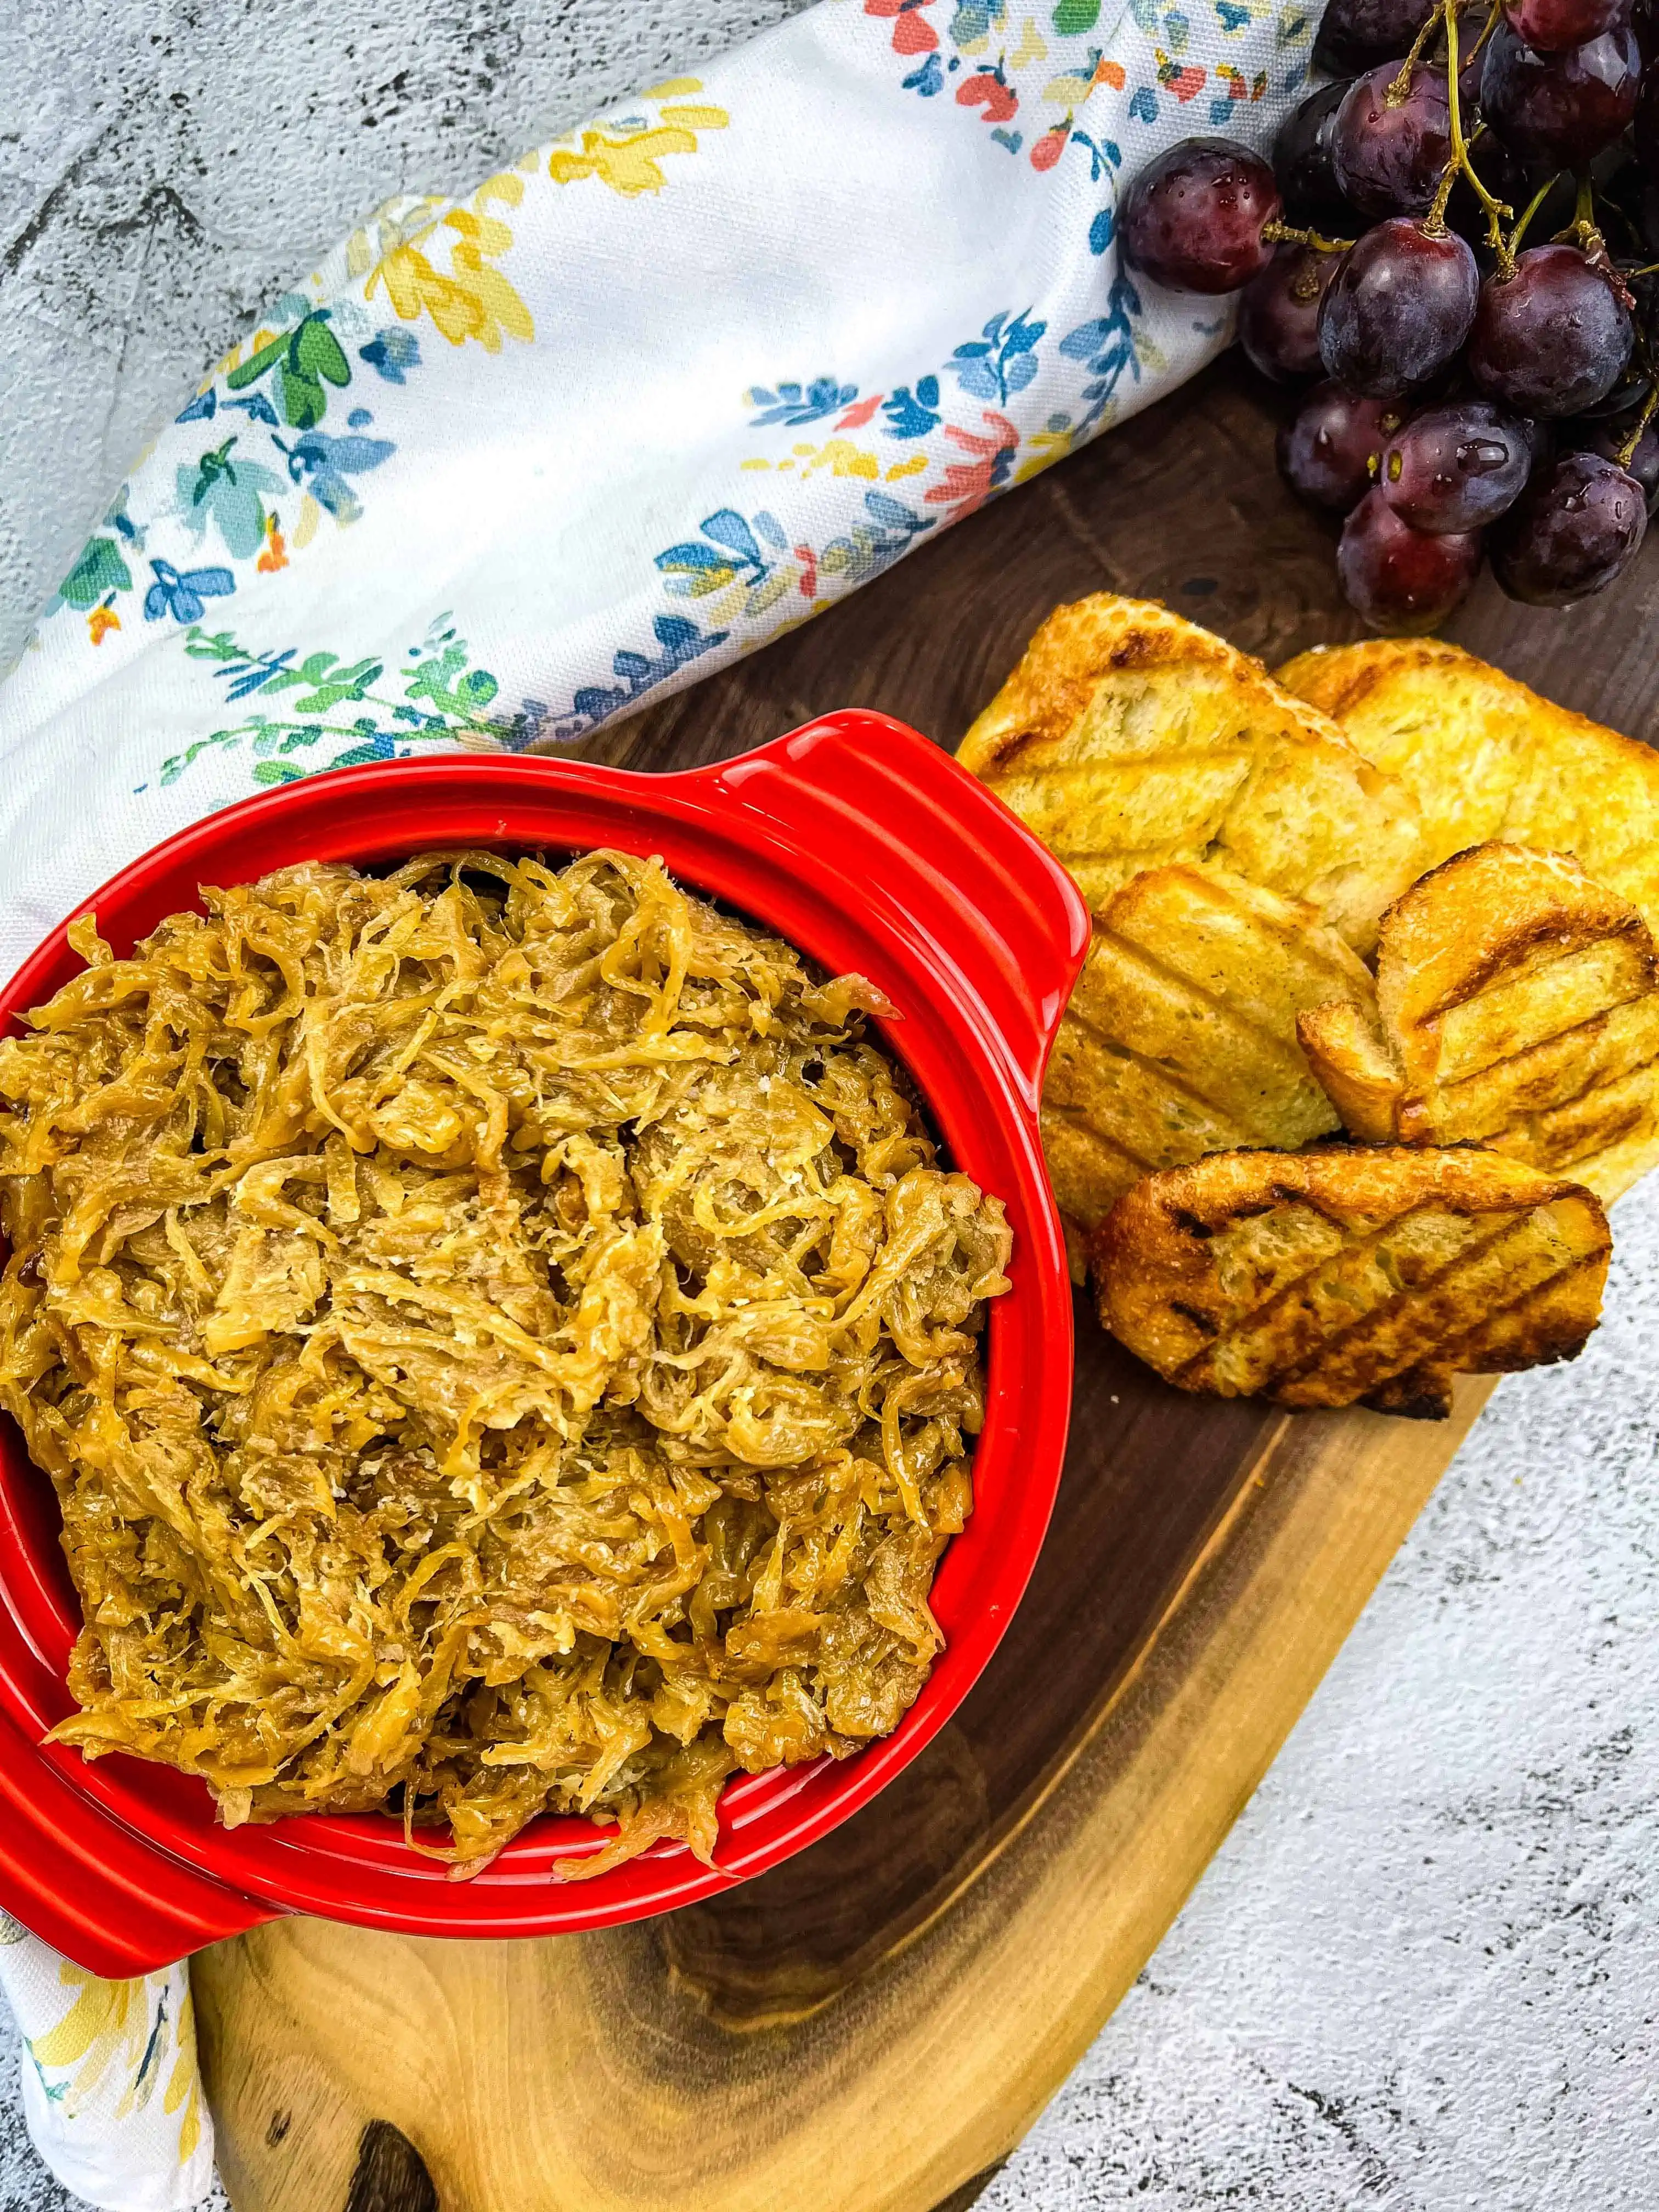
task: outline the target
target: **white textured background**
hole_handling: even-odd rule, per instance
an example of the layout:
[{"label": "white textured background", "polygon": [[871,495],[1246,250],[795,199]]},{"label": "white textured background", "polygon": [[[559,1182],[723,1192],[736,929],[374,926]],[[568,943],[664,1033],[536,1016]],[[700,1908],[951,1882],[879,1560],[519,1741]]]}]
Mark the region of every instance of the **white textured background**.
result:
[{"label": "white textured background", "polygon": [[[1271,1774],[1146,1974],[1030,2138],[981,2199],[982,2212],[1175,2212],[1261,2204],[1283,2212],[1650,2212],[1659,2204],[1659,1188],[1621,1208],[1607,1320],[1577,1368],[1510,1380],[1450,1472]],[[792,11],[793,0],[0,0],[0,666],[9,658],[150,428],[173,412],[205,366],[346,227],[396,188],[459,190],[501,157]],[[7,2083],[0,2087],[0,2212],[57,2212],[72,2203],[33,2162]]]}]

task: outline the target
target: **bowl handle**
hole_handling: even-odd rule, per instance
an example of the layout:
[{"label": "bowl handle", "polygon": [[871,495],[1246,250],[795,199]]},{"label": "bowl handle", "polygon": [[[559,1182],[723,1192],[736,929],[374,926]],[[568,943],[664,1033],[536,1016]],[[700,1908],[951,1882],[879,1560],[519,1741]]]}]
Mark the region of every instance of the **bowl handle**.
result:
[{"label": "bowl handle", "polygon": [[206,1945],[236,1936],[281,1915],[270,1906],[232,1889],[134,1835],[81,1794],[59,1771],[81,1756],[55,1746],[44,1750],[8,1717],[0,1714],[0,1900],[18,1922],[85,1969],[106,1978],[125,1979],[171,1966]]},{"label": "bowl handle", "polygon": [[908,726],[872,711],[848,709],[823,717],[753,752],[665,780],[702,798],[730,823],[733,812],[746,817],[753,830],[836,860],[844,877],[848,902],[878,903],[926,943],[935,963],[960,977],[965,1002],[984,1007],[1029,1113],[1036,1116],[1048,1054],[1091,939],[1089,910],[1073,879],[1018,817],[949,754]]}]

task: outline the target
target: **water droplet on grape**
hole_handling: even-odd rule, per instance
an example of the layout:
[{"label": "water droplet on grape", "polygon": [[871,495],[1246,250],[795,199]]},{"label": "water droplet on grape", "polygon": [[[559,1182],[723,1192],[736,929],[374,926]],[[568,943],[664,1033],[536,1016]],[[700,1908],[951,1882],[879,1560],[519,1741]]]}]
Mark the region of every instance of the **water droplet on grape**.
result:
[{"label": "water droplet on grape", "polygon": [[1369,625],[1380,630],[1414,635],[1434,628],[1455,609],[1473,585],[1480,566],[1481,543],[1479,532],[1432,534],[1413,528],[1390,506],[1381,487],[1376,487],[1359,501],[1345,522],[1337,556],[1338,574],[1345,596]]},{"label": "water droplet on grape", "polygon": [[1574,245],[1555,242],[1522,252],[1510,278],[1495,270],[1482,284],[1468,345],[1469,372],[1483,391],[1526,415],[1553,417],[1577,414],[1612,392],[1630,358],[1634,341],[1633,321],[1606,276]]},{"label": "water droplet on grape", "polygon": [[1333,381],[1315,387],[1293,419],[1279,434],[1278,457],[1281,471],[1296,493],[1315,505],[1345,513],[1365,494],[1370,481],[1370,465],[1403,421],[1401,410],[1387,403],[1358,397]]},{"label": "water droplet on grape", "polygon": [[[1648,515],[1650,520],[1659,501],[1659,422],[1650,422],[1641,433],[1630,459],[1621,464],[1642,488]],[[1635,421],[1628,419],[1588,427],[1580,440],[1583,449],[1617,463],[1635,428]]]},{"label": "water droplet on grape", "polygon": [[1414,528],[1434,534],[1479,530],[1504,513],[1524,489],[1532,465],[1531,442],[1522,423],[1487,401],[1465,400],[1425,411],[1397,431],[1382,454],[1378,482],[1391,508]]},{"label": "water droplet on grape", "polygon": [[1152,159],[1136,178],[1121,204],[1117,230],[1124,262],[1170,289],[1216,295],[1237,290],[1268,264],[1274,248],[1261,238],[1262,225],[1279,216],[1281,201],[1268,163],[1241,146],[1220,138],[1194,138],[1182,142]]},{"label": "water droplet on grape", "polygon": [[1627,568],[1639,549],[1646,526],[1646,504],[1640,483],[1615,462],[1594,453],[1580,451],[1566,454],[1536,475],[1520,501],[1495,527],[1490,539],[1494,574],[1509,596],[1531,605],[1565,607],[1605,588]]},{"label": "water droplet on grape", "polygon": [[1432,203],[1451,151],[1447,80],[1443,70],[1419,64],[1411,70],[1407,94],[1396,102],[1393,94],[1400,67],[1389,62],[1358,78],[1344,97],[1332,127],[1331,155],[1334,173],[1342,196],[1364,215],[1373,217],[1425,213]]}]

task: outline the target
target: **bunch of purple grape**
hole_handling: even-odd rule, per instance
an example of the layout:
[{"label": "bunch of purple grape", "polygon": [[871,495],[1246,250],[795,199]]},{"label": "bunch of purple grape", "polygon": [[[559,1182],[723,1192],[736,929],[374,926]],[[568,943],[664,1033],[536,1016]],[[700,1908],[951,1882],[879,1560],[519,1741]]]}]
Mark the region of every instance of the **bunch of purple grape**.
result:
[{"label": "bunch of purple grape", "polygon": [[1428,630],[1464,598],[1487,555],[1502,589],[1530,605],[1565,606],[1609,585],[1636,557],[1659,483],[1659,0],[1329,0],[1313,58],[1334,79],[1313,90],[1280,130],[1272,162],[1221,138],[1188,139],[1152,162],[1127,192],[1117,224],[1124,262],[1159,283],[1208,295],[1239,292],[1238,338],[1254,366],[1278,385],[1309,387],[1279,435],[1279,466],[1302,497],[1344,515],[1337,564],[1344,594],[1370,624],[1385,630]]}]

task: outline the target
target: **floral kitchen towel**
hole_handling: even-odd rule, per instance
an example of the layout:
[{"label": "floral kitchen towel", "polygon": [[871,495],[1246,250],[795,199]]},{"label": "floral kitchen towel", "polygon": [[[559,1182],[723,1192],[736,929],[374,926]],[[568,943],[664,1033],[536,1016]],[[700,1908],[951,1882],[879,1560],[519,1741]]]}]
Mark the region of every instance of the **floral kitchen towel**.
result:
[{"label": "floral kitchen towel", "polygon": [[1314,19],[1299,0],[824,0],[710,71],[665,84],[447,202],[403,198],[365,222],[227,358],[139,465],[59,589],[0,697],[0,836],[32,858],[0,900],[0,965],[7,969],[118,863],[229,799],[333,766],[456,745],[511,749],[568,738],[710,671],[805,617],[1192,373],[1226,340],[1226,303],[1159,293],[1118,268],[1113,225],[1121,182],[1154,150],[1196,131],[1266,143],[1304,72]]},{"label": "floral kitchen towel", "polygon": [[66,1960],[0,1912],[0,1978],[22,2035],[21,2079],[24,2111],[31,2137],[59,2180],[79,2198],[120,2212],[176,2212],[208,2195],[213,2180],[213,2128],[201,2093],[187,1966],[130,1980],[104,1981]]},{"label": "floral kitchen towel", "polygon": [[[1304,76],[1316,11],[1289,0],[825,0],[708,72],[663,84],[449,201],[404,197],[374,215],[228,356],[137,467],[58,592],[0,696],[0,848],[15,864],[0,877],[0,972],[8,972],[99,881],[159,838],[237,797],[331,768],[444,749],[555,746],[728,662],[847,593],[923,541],[1170,389],[1225,343],[1226,304],[1162,293],[1119,268],[1114,228],[1121,185],[1149,155],[1185,135],[1219,131],[1264,147]],[[206,2186],[210,2160],[181,1974],[98,1985],[28,1938],[0,1948],[0,1974],[25,2031],[27,2106],[43,2154],[81,2195],[129,2212],[186,2205]]]}]

